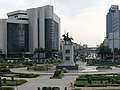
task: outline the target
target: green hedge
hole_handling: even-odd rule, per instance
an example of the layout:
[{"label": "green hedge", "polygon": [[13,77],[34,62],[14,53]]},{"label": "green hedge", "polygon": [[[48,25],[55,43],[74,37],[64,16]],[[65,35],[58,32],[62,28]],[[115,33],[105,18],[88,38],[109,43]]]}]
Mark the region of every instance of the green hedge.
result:
[{"label": "green hedge", "polygon": [[100,75],[96,74],[98,75],[95,74],[93,75],[81,75],[77,78],[76,79],[75,84],[73,84],[77,87],[87,87],[85,86],[90,87],[99,87],[114,86],[120,86],[120,74],[104,74]]},{"label": "green hedge", "polygon": [[23,78],[34,78],[40,76],[37,74],[32,74],[34,73],[28,74],[24,74],[20,73],[16,75],[18,76],[16,77]]},{"label": "green hedge", "polygon": [[14,90],[14,88],[7,87],[4,87],[0,88],[0,90]]},{"label": "green hedge", "polygon": [[27,82],[26,80],[19,80],[15,81],[17,80],[12,81],[10,80],[6,80],[6,83],[2,83],[2,86],[12,86],[21,85]]},{"label": "green hedge", "polygon": [[13,73],[8,69],[0,69],[0,73]]},{"label": "green hedge", "polygon": [[43,87],[42,90],[60,90],[60,88],[58,87]]},{"label": "green hedge", "polygon": [[53,77],[50,78],[56,78],[60,79],[63,78],[64,75],[62,70],[56,70],[53,76]]},{"label": "green hedge", "polygon": [[76,78],[76,81],[87,81],[87,78]]}]

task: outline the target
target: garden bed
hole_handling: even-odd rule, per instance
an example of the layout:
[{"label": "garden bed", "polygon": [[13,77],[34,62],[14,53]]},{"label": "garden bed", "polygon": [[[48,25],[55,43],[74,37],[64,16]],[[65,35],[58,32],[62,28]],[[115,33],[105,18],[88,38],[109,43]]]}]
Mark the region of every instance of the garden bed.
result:
[{"label": "garden bed", "polygon": [[105,87],[109,86],[116,87],[120,86],[120,75],[118,74],[112,74],[114,75],[110,74],[112,75],[108,74],[104,74],[100,75],[96,74],[97,75],[82,75],[77,78],[76,79],[74,86],[79,87]]}]

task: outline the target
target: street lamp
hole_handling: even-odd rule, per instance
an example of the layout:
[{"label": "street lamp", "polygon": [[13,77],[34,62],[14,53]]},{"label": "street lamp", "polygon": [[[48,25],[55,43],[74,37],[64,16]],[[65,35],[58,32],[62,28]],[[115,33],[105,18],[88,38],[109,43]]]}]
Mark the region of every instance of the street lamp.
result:
[{"label": "street lamp", "polygon": [[111,10],[112,14],[113,12],[112,22],[112,26],[113,38],[113,57],[112,61],[113,63],[115,59],[114,46],[114,30],[113,25],[113,21],[115,10]]}]

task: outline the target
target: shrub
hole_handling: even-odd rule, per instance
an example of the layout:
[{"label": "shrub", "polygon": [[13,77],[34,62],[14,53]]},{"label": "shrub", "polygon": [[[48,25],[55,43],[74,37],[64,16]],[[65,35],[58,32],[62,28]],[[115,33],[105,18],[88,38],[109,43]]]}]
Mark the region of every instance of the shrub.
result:
[{"label": "shrub", "polygon": [[5,73],[13,73],[8,69],[0,69],[0,72]]},{"label": "shrub", "polygon": [[0,88],[0,90],[14,90],[14,88],[7,87],[4,87]]},{"label": "shrub", "polygon": [[14,81],[14,77],[12,75],[11,80],[12,81]]},{"label": "shrub", "polygon": [[61,70],[56,70],[53,76],[53,78],[62,78],[63,74],[63,71]]},{"label": "shrub", "polygon": [[52,90],[60,90],[60,88],[58,87],[52,87]]},{"label": "shrub", "polygon": [[100,82],[102,85],[103,83],[103,79],[101,77]]},{"label": "shrub", "polygon": [[67,90],[67,88],[66,86],[64,90]]},{"label": "shrub", "polygon": [[48,68],[45,66],[36,66],[32,68],[34,69],[32,70],[41,71],[46,70]]},{"label": "shrub", "polygon": [[109,79],[108,77],[108,83],[112,82],[111,81],[110,77]]},{"label": "shrub", "polygon": [[3,83],[6,83],[6,78],[3,78]]},{"label": "shrub", "polygon": [[40,87],[38,87],[37,90],[40,90]]},{"label": "shrub", "polygon": [[120,80],[116,80],[115,83],[120,84]]},{"label": "shrub", "polygon": [[25,74],[21,73],[17,75],[19,76],[17,77],[24,78],[34,78],[40,76],[37,74],[32,74],[34,73],[29,74]]},{"label": "shrub", "polygon": [[49,86],[47,90],[52,90],[51,86],[50,88]]},{"label": "shrub", "polygon": [[109,66],[99,66],[96,68],[97,70],[102,69],[113,69]]},{"label": "shrub", "polygon": [[116,80],[112,79],[111,81],[113,85],[115,82],[114,81]]},{"label": "shrub", "polygon": [[92,85],[88,85],[88,87],[106,87],[106,85],[104,84],[90,84]]},{"label": "shrub", "polygon": [[76,81],[87,81],[89,79],[87,78],[76,78]]},{"label": "shrub", "polygon": [[86,85],[83,83],[78,82],[80,81],[76,81],[74,85],[74,86],[79,87],[84,87]]},{"label": "shrub", "polygon": [[47,87],[42,87],[42,90],[47,90]]}]

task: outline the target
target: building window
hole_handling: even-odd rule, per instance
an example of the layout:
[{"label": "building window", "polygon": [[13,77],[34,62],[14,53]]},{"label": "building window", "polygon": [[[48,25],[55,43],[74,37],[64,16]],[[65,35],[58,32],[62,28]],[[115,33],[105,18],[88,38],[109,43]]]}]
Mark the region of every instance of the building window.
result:
[{"label": "building window", "polygon": [[70,50],[66,50],[65,52],[66,54],[70,54]]},{"label": "building window", "polygon": [[29,50],[29,28],[28,24],[16,23],[7,23],[7,51],[10,52],[28,52]]},{"label": "building window", "polygon": [[66,56],[66,60],[70,60],[70,57],[68,56]]}]

